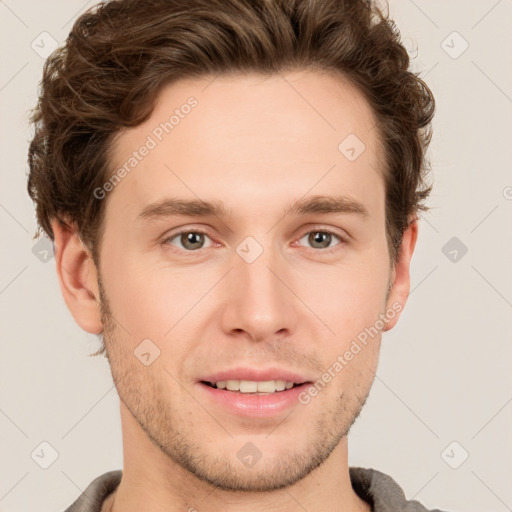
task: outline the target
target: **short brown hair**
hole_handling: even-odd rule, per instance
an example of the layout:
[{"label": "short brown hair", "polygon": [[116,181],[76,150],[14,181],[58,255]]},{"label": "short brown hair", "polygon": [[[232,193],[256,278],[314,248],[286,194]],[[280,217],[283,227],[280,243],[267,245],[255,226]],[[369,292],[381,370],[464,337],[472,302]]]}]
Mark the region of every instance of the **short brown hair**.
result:
[{"label": "short brown hair", "polygon": [[151,115],[158,94],[162,87],[176,80],[230,72],[274,74],[286,70],[314,69],[339,72],[355,85],[368,101],[376,117],[380,143],[384,149],[387,240],[392,262],[396,261],[402,237],[412,215],[427,208],[423,203],[433,187],[425,182],[427,170],[426,150],[431,138],[431,121],[435,108],[433,95],[424,82],[409,69],[409,57],[394,22],[373,1],[351,0],[113,0],[98,4],[77,19],[64,45],[51,54],[45,63],[38,104],[30,116],[36,132],[29,148],[28,192],[36,204],[39,227],[53,240],[52,218],[72,222],[98,263],[106,200],[98,200],[92,192],[107,181],[113,172],[109,158],[114,138],[123,128],[137,126]]}]

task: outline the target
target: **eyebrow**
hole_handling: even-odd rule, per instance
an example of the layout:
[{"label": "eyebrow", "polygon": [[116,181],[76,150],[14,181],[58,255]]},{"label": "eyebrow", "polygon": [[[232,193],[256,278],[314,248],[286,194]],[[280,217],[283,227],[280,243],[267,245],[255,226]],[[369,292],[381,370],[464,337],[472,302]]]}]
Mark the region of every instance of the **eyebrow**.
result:
[{"label": "eyebrow", "polygon": [[[195,217],[202,217],[215,216],[220,218],[233,217],[233,211],[225,207],[223,201],[208,201],[197,199],[167,198],[147,205],[138,215],[136,219],[140,221],[157,219],[177,215]],[[342,213],[350,213],[368,217],[369,213],[365,206],[359,202],[347,196],[333,196],[317,195],[311,197],[300,199],[284,210],[283,215],[305,215],[315,213],[331,214]]]},{"label": "eyebrow", "polygon": [[369,213],[365,206],[361,203],[347,196],[327,196],[318,195],[311,197],[302,199],[293,204],[288,213],[292,215],[304,215],[312,213],[352,213],[360,215],[364,217],[368,217]]}]

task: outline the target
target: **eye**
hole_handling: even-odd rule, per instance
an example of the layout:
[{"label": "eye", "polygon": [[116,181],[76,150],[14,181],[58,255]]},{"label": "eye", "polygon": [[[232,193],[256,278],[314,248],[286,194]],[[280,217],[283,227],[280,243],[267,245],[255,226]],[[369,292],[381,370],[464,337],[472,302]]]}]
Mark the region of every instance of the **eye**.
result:
[{"label": "eye", "polygon": [[164,240],[164,244],[170,245],[175,247],[176,245],[172,241],[176,239],[179,244],[182,245],[177,247],[188,252],[192,252],[204,248],[205,237],[210,238],[205,232],[197,230],[188,230],[179,232]]},{"label": "eye", "polygon": [[337,239],[340,243],[345,240],[339,235],[329,230],[321,229],[323,230],[314,230],[307,233],[298,241],[300,241],[307,238],[307,242],[311,244],[314,249],[328,249],[332,247],[331,243],[333,239]]},{"label": "eye", "polygon": [[[205,246],[205,239],[211,239],[207,233],[201,230],[185,230],[176,233],[164,240],[164,244],[170,246],[175,247],[179,250],[187,252],[196,252],[204,248],[211,247],[213,244]],[[298,240],[300,242],[306,238],[313,249],[325,250],[341,244],[345,241],[340,235],[329,230],[323,229],[313,230],[308,232]],[[338,240],[338,244],[331,245],[332,242]]]}]

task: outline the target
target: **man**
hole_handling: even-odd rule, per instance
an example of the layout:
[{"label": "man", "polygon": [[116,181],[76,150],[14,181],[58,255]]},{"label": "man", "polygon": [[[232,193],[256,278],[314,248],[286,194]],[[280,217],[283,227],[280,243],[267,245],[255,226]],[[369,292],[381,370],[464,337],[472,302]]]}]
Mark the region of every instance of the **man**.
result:
[{"label": "man", "polygon": [[262,510],[425,511],[421,504],[408,500],[392,478],[372,469],[349,468],[347,435],[365,402],[375,375],[382,333],[395,326],[409,294],[409,268],[417,237],[417,215],[431,188],[425,185],[425,155],[435,103],[424,82],[408,71],[409,59],[391,22],[369,1],[311,0],[120,0],[102,4],[78,18],[64,47],[51,55],[45,66],[40,101],[32,117],[37,129],[29,151],[29,192],[37,204],[38,223],[54,241],[56,264],[63,297],[80,328],[101,336],[121,402],[124,468],[99,476],[67,511],[199,511]]}]

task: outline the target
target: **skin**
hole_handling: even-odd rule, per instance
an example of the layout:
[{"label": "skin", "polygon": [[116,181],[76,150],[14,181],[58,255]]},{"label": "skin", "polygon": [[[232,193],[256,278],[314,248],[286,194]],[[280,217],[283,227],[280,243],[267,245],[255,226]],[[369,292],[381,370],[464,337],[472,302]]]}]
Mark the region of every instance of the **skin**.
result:
[{"label": "skin", "polygon": [[[229,412],[207,398],[196,379],[213,372],[241,365],[259,368],[278,366],[318,380],[359,334],[396,303],[404,307],[410,287],[409,268],[417,236],[416,220],[405,232],[397,264],[390,262],[385,229],[385,200],[381,150],[373,115],[363,96],[340,76],[304,70],[278,75],[226,75],[179,81],[163,89],[151,117],[143,124],[119,135],[112,156],[113,166],[121,166],[161,121],[193,95],[199,104],[108,194],[104,236],[98,269],[73,228],[54,223],[57,270],[63,296],[77,323],[89,333],[103,333],[111,370],[120,398],[124,459],[122,482],[102,509],[129,512],[140,510],[164,511],[296,511],[301,506],[311,512],[324,510],[363,511],[371,508],[352,491],[348,470],[347,433],[368,396],[377,365],[381,336],[379,332],[307,405],[297,404],[291,413],[248,419]],[[142,223],[135,218],[147,205],[170,195],[186,199],[221,200],[235,215],[226,218],[173,216]],[[282,215],[300,198],[337,192],[363,204],[369,215],[350,213],[313,213],[306,215]],[[366,149],[355,161],[349,161],[337,147],[351,132],[364,142]],[[263,253],[251,264],[240,257],[235,248],[249,235],[263,247]],[[147,337],[160,349],[160,356],[146,367],[133,352]],[[249,441],[263,454],[254,467],[245,467],[235,455]],[[206,229],[209,234],[192,249],[176,232]],[[333,237],[316,243],[307,234],[331,229],[345,241]],[[401,315],[397,312],[381,331],[392,329]]]}]

